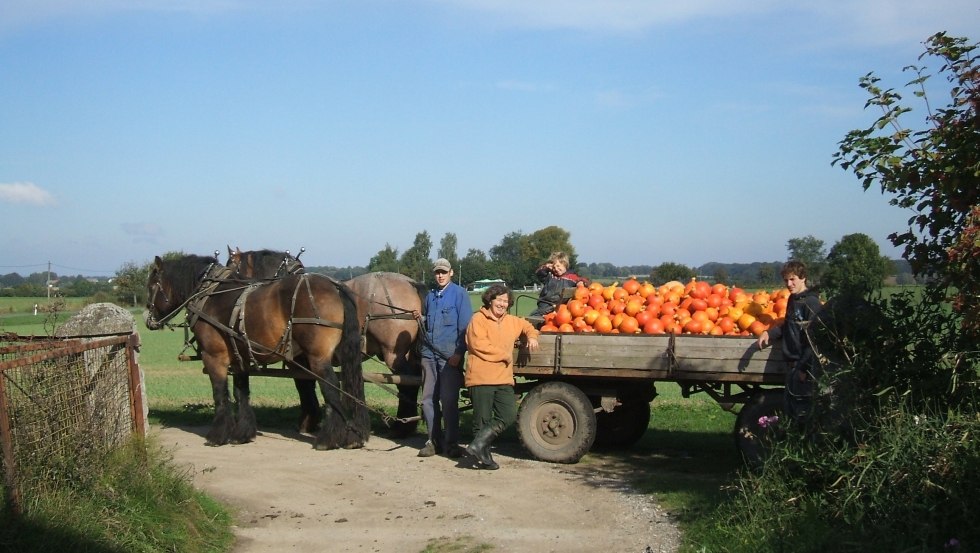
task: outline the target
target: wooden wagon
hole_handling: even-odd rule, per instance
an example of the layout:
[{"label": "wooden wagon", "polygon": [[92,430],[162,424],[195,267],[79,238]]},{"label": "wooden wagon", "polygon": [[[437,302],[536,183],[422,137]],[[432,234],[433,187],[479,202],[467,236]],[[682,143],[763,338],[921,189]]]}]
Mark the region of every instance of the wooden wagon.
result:
[{"label": "wooden wagon", "polygon": [[518,413],[518,431],[523,444],[537,459],[565,463],[576,463],[594,444],[626,446],[638,441],[649,425],[651,401],[657,396],[656,383],[665,381],[679,383],[684,398],[696,393],[706,393],[728,411],[742,403],[734,428],[736,444],[749,462],[758,460],[763,453],[761,417],[767,417],[777,412],[781,406],[787,366],[778,347],[759,350],[753,337],[682,335],[640,335],[543,333],[539,339],[540,348],[533,353],[515,347],[515,375],[519,378],[516,391],[523,396]]}]

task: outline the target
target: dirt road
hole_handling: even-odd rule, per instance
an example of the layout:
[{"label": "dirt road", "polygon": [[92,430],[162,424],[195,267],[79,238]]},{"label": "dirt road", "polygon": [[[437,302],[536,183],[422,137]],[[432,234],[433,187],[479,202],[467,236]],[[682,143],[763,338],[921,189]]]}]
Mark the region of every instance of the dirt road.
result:
[{"label": "dirt road", "polygon": [[517,443],[503,443],[493,449],[500,471],[477,470],[471,458],[416,457],[424,439],[421,435],[399,442],[374,435],[362,450],[315,451],[310,436],[265,431],[251,444],[216,447],[204,446],[205,427],[151,429],[179,463],[191,469],[195,485],[238,510],[234,553],[265,553],[289,551],[372,552],[420,552],[431,546],[431,551],[497,551],[510,553],[577,552],[657,553],[675,551],[679,539],[676,527],[650,497],[632,493],[610,467],[588,463],[561,465],[532,460]]}]

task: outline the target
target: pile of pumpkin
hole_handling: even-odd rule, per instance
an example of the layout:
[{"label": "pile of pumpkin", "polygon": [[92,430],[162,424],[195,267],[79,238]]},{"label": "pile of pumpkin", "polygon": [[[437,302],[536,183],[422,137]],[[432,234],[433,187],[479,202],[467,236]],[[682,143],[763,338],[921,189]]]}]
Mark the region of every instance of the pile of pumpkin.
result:
[{"label": "pile of pumpkin", "polygon": [[551,313],[544,316],[544,323],[539,329],[544,332],[584,332],[613,333],[734,335],[757,336],[772,326],[779,325],[784,317],[789,294],[788,290],[747,292],[739,288],[693,279],[685,284],[675,280],[658,286],[631,278],[623,282],[606,285],[595,283],[585,286],[582,282],[574,291],[574,296]]}]

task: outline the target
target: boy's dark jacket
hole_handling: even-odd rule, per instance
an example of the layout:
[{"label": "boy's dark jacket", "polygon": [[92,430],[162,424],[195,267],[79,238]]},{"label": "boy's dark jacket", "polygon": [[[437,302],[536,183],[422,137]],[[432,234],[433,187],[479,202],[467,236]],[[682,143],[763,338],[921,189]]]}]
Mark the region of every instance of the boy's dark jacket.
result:
[{"label": "boy's dark jacket", "polygon": [[808,289],[798,294],[791,294],[788,300],[784,324],[768,329],[770,339],[781,339],[781,348],[785,359],[790,362],[798,362],[807,355],[812,354],[812,348],[804,328],[815,319],[822,307],[817,289]]},{"label": "boy's dark jacket", "polygon": [[572,272],[566,272],[560,277],[554,275],[548,267],[542,266],[535,273],[538,280],[542,282],[543,286],[537,304],[537,308],[531,315],[542,315],[553,311],[558,304],[562,302],[562,291],[567,288],[575,288],[579,282],[585,282],[585,279]]}]

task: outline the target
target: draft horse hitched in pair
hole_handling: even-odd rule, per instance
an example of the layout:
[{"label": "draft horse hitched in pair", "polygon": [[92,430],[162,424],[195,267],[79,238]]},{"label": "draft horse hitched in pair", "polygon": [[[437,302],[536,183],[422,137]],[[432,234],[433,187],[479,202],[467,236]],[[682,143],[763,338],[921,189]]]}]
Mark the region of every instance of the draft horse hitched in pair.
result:
[{"label": "draft horse hitched in pair", "polygon": [[[360,348],[364,358],[377,357],[396,375],[422,377],[417,345],[423,330],[412,314],[423,310],[423,299],[427,291],[425,286],[404,275],[390,272],[369,272],[342,282],[351,289],[355,302],[362,340]],[[305,271],[304,265],[287,251],[263,250],[244,251],[229,248],[227,265],[235,277],[252,281],[265,281]],[[396,418],[390,423],[392,436],[405,437],[414,433],[417,425],[419,385],[399,384],[397,394],[399,402]],[[296,379],[295,384],[300,397],[301,409],[299,428],[301,432],[314,432],[320,423],[320,412],[314,381],[307,379]]]},{"label": "draft horse hitched in pair", "polygon": [[[250,367],[284,362],[291,367],[308,371],[317,381],[326,400],[324,422],[313,443],[317,449],[356,448],[363,446],[370,436],[370,420],[364,397],[357,309],[349,288],[338,281],[320,274],[296,274],[265,282],[249,282],[231,277],[233,270],[220,265],[215,257],[189,255],[173,260],[155,259],[147,282],[148,296],[147,329],[160,329],[183,308],[187,311],[187,323],[197,342],[206,373],[210,377],[215,405],[215,417],[206,438],[209,445],[252,441],[257,434],[254,412],[249,404],[248,378],[234,378],[234,394],[238,409],[233,413],[227,382],[229,373],[247,375]],[[333,368],[334,364],[340,366],[342,387]]]}]

